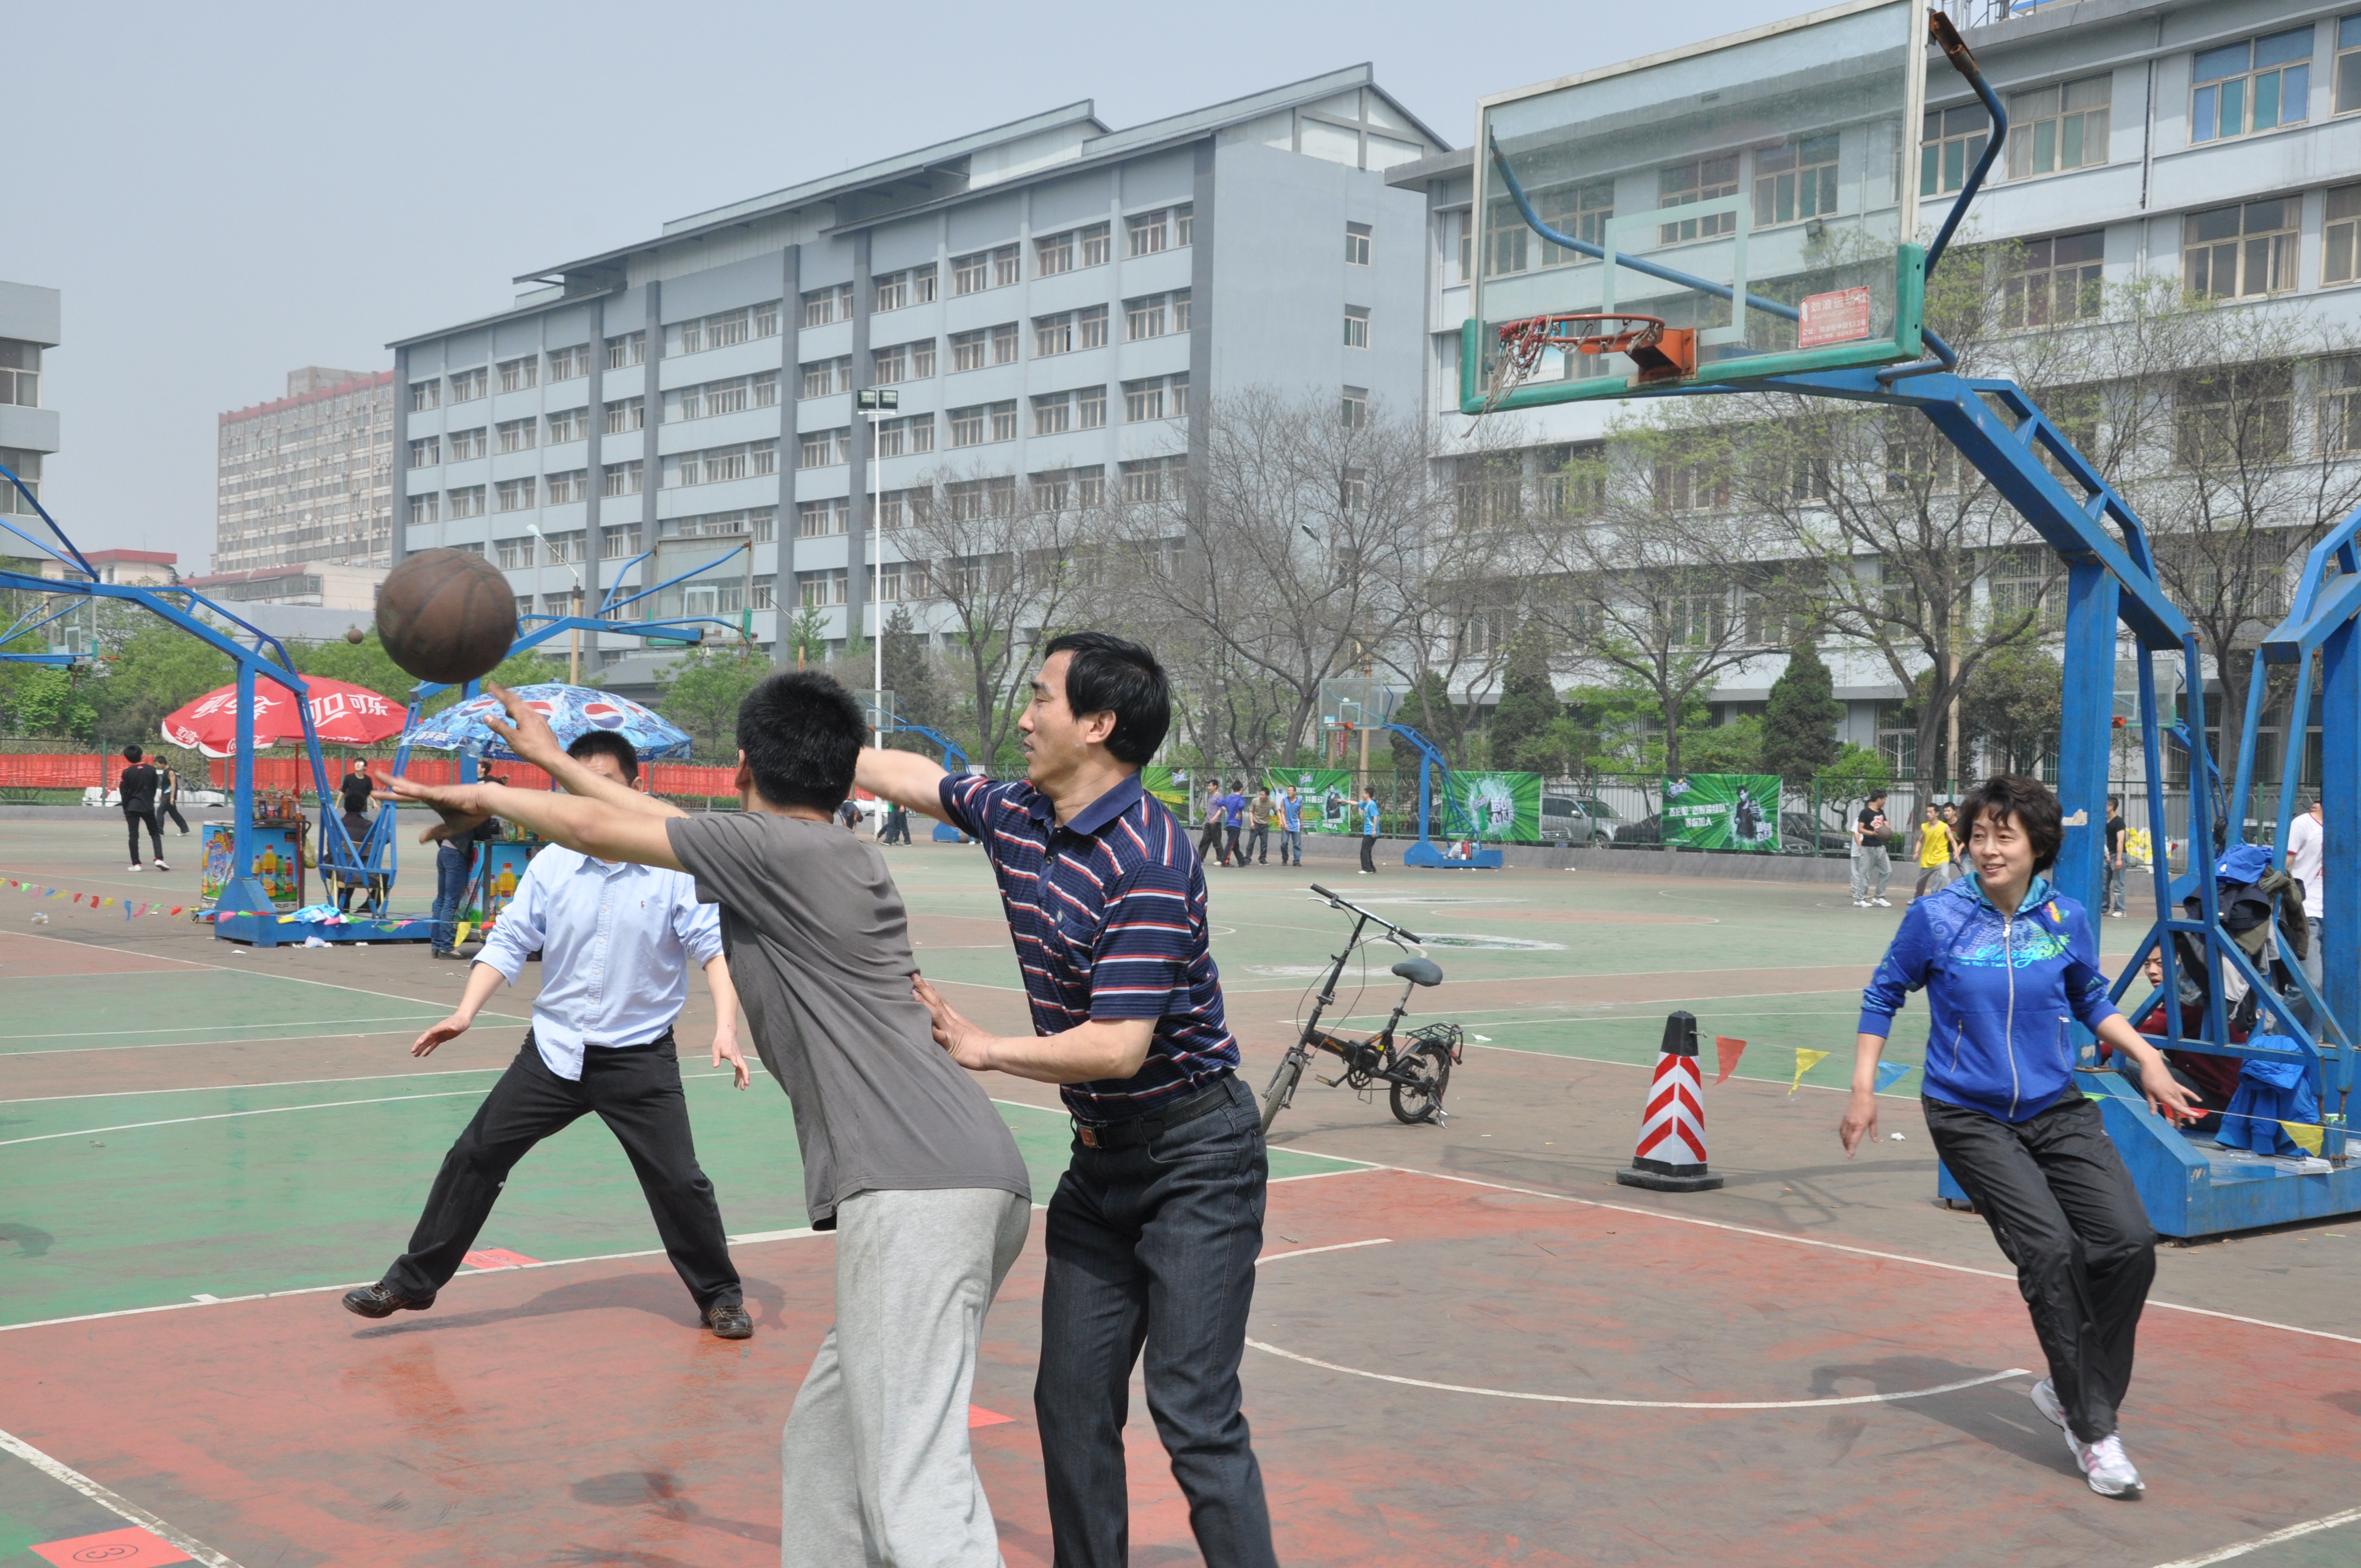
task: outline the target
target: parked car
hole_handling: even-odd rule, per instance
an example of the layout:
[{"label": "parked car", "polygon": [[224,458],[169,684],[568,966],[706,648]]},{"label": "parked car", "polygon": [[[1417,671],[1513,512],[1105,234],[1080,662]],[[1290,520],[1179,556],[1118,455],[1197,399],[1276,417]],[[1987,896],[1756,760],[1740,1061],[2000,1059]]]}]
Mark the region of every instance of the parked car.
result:
[{"label": "parked car", "polygon": [[1615,841],[1614,827],[1585,808],[1587,804],[1578,798],[1544,793],[1540,799],[1539,835],[1543,842],[1565,842],[1605,848]]},{"label": "parked car", "polygon": [[1662,814],[1657,812],[1636,821],[1620,822],[1613,828],[1612,841],[1617,847],[1638,848],[1656,848],[1662,845]]}]

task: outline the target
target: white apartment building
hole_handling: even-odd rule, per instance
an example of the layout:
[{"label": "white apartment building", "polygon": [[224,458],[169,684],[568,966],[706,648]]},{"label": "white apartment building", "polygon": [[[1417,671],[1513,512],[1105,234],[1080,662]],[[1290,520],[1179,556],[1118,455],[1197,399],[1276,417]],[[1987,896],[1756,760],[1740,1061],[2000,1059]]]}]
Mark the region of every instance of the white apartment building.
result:
[{"label": "white apartment building", "polygon": [[218,416],[216,540],[210,568],[216,574],[316,563],[390,568],[392,548],[394,374],[312,366],[289,372],[284,397]]},{"label": "white apartment building", "polygon": [[[39,497],[44,465],[60,448],[60,417],[54,407],[45,406],[42,396],[42,355],[60,343],[60,294],[55,290],[0,280],[0,463]],[[17,527],[27,518],[38,529],[38,514],[14,486],[0,481],[0,512]],[[33,552],[16,541],[0,534],[0,557],[22,560],[37,559]]]}]

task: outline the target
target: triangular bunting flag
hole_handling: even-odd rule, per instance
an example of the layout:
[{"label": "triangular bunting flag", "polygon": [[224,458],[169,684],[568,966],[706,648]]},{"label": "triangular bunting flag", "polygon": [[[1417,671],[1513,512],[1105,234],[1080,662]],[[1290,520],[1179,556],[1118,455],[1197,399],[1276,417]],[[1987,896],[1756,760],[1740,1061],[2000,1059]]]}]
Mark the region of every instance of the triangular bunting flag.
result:
[{"label": "triangular bunting flag", "polygon": [[1795,1073],[1791,1088],[1791,1097],[1799,1088],[1802,1076],[1809,1069],[1827,1058],[1830,1053],[1824,1050],[1810,1050],[1797,1047],[1795,1051]]},{"label": "triangular bunting flag", "polygon": [[2323,1126],[2283,1121],[2279,1124],[2289,1136],[2292,1139],[2311,1156],[2318,1157],[2323,1149],[2324,1130]]},{"label": "triangular bunting flag", "polygon": [[1876,1092],[1883,1093],[1916,1068],[1917,1064],[1901,1063],[1880,1063],[1877,1068],[1874,1088]]},{"label": "triangular bunting flag", "polygon": [[130,922],[135,916],[130,902],[126,900],[124,904],[124,908],[126,923]]},{"label": "triangular bunting flag", "polygon": [[467,941],[474,928],[472,923],[461,922],[456,925],[453,940],[455,946]]},{"label": "triangular bunting flag", "polygon": [[1747,1047],[1746,1040],[1717,1036],[1715,1041],[1719,1071],[1715,1083],[1718,1088],[1730,1077]]}]

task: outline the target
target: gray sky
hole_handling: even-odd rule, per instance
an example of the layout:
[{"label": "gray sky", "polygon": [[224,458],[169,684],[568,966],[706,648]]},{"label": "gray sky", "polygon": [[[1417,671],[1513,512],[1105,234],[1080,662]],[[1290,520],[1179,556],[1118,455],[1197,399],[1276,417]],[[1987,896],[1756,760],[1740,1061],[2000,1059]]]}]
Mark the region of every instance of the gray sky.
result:
[{"label": "gray sky", "polygon": [[176,550],[184,572],[207,570],[213,540],[216,414],[282,395],[286,370],[307,364],[388,368],[387,341],[506,308],[514,274],[653,236],[665,220],[1082,98],[1117,128],[1369,60],[1379,82],[1455,146],[1470,141],[1476,96],[1750,26],[1789,9],[1708,0],[1665,5],[1496,0],[1476,11],[1445,5],[1279,5],[1235,1],[1155,5],[893,4],[824,8],[682,4],[123,6],[0,0],[10,79],[0,279],[61,289],[65,344],[46,358],[42,401],[61,411],[62,452],[47,466],[43,499],[82,547]]}]

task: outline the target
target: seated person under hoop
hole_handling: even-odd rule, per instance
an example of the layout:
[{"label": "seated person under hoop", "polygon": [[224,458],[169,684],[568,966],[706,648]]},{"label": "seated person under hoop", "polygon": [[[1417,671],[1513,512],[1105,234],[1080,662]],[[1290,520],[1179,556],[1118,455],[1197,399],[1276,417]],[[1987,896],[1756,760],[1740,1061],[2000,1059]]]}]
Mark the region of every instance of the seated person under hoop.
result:
[{"label": "seated person under hoop", "polygon": [[[2185,1124],[2190,1130],[2209,1135],[2220,1130],[2223,1112],[2237,1090],[2242,1062],[2239,1058],[2183,1050],[2165,1050],[2163,1056],[2173,1079],[2192,1094],[2203,1107],[2206,1114]],[[2156,1007],[2135,1026],[2145,1036],[2163,1036],[2168,1030],[2168,1010],[2160,997]],[[2150,987],[2160,987],[2164,981],[2161,957],[2152,950],[2144,966],[2144,977]],[[2203,998],[2189,999],[2185,989],[2182,1008],[2184,1028],[2195,1027]],[[2250,1033],[2232,1023],[2227,1033],[2232,1043],[2245,1043]],[[2138,1068],[2127,1061],[2117,1065],[2117,1070],[2137,1084]],[[2113,1053],[2103,1040],[2098,1047],[2100,1062],[2106,1063]]]}]

